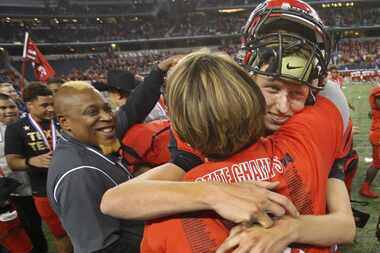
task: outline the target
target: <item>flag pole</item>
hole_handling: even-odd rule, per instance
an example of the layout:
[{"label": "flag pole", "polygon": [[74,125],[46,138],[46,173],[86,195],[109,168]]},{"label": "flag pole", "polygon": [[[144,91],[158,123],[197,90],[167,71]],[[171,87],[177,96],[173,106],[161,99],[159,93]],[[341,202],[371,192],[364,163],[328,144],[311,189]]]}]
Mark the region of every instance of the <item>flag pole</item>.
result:
[{"label": "flag pole", "polygon": [[24,43],[22,59],[21,72],[22,77],[20,81],[20,91],[22,95],[23,93],[23,92],[25,84],[24,79],[25,81],[26,64],[27,59],[26,56],[27,52],[27,48],[29,37],[29,33],[27,32],[25,32],[25,36]]},{"label": "flag pole", "polygon": [[25,32],[24,45],[23,49],[23,53],[22,58],[26,58],[27,48],[27,44],[29,37],[29,33],[27,32]]}]

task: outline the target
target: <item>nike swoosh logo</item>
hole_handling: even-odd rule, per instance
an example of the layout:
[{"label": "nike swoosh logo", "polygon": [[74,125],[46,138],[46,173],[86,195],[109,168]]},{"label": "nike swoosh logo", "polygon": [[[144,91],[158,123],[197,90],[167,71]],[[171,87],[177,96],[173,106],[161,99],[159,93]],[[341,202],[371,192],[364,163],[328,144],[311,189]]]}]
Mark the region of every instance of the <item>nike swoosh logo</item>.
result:
[{"label": "nike swoosh logo", "polygon": [[303,66],[292,66],[288,64],[290,63],[287,63],[286,68],[290,70],[295,69],[303,68]]}]

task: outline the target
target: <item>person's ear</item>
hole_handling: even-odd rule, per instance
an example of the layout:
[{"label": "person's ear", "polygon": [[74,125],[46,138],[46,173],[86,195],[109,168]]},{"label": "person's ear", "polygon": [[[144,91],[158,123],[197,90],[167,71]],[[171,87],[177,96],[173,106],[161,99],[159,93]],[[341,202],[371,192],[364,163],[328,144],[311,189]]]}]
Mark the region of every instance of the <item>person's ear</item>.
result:
[{"label": "person's ear", "polygon": [[33,111],[33,103],[31,102],[26,102],[26,106],[29,112],[32,111]]},{"label": "person's ear", "polygon": [[66,131],[69,132],[71,131],[71,126],[70,128],[69,120],[63,115],[57,115],[57,119],[59,123],[61,128]]}]

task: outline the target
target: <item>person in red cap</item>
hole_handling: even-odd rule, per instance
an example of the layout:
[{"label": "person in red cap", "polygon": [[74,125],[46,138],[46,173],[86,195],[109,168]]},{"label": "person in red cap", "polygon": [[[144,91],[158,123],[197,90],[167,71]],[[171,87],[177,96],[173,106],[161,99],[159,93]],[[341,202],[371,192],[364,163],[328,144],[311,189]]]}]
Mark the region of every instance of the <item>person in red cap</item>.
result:
[{"label": "person in red cap", "polygon": [[371,189],[371,185],[377,174],[380,167],[380,87],[376,87],[371,90],[369,97],[369,102],[371,109],[372,124],[369,133],[369,140],[372,146],[372,151],[373,161],[371,166],[367,170],[365,179],[361,186],[359,193],[363,196],[369,198],[377,198],[378,194]]}]

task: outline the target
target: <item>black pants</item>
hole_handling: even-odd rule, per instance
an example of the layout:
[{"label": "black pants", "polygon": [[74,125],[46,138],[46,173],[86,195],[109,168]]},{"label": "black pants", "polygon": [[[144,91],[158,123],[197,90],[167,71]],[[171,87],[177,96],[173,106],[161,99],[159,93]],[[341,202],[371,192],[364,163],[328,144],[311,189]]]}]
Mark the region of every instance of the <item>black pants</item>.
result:
[{"label": "black pants", "polygon": [[9,251],[7,249],[0,245],[0,253],[9,253]]},{"label": "black pants", "polygon": [[26,232],[31,240],[33,245],[33,249],[30,253],[46,253],[48,249],[48,244],[42,229],[42,225],[41,218],[38,213],[34,204],[32,196],[15,196],[11,198],[15,205],[20,219],[23,225]]}]

